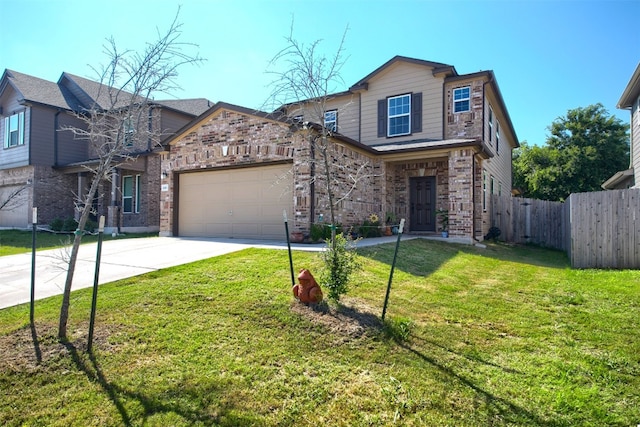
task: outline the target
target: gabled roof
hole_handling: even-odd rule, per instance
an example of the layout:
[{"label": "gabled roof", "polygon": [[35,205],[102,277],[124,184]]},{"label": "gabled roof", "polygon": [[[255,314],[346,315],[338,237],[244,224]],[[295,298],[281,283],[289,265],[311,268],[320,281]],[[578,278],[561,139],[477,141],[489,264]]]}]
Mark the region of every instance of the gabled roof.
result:
[{"label": "gabled roof", "polygon": [[[131,93],[124,91],[119,91],[115,88],[110,87],[101,83],[65,72],[63,72],[58,82],[59,85],[67,87],[82,103],[85,108],[90,109],[95,107],[102,109],[123,108],[128,106],[131,102]],[[140,96],[138,102],[143,103],[147,100]]]},{"label": "gabled roof", "polygon": [[154,101],[158,104],[170,109],[184,113],[190,114],[194,116],[198,116],[206,111],[212,107],[213,103],[205,98],[197,98],[193,99],[184,99],[164,100]]},{"label": "gabled roof", "polygon": [[640,62],[634,72],[621,97],[617,104],[617,108],[622,109],[627,109],[631,108],[640,95]]},{"label": "gabled roof", "polygon": [[50,106],[67,110],[77,110],[79,106],[78,100],[74,97],[68,89],[60,86],[53,82],[11,70],[6,69],[0,81],[0,93],[4,92],[7,85],[10,85],[18,94],[20,101],[35,103]]},{"label": "gabled roof", "polygon": [[454,67],[447,64],[423,60],[397,55],[353,85],[349,89],[353,91],[361,89],[366,89],[369,81],[378,74],[397,62],[406,62],[425,66],[431,68],[433,75],[444,73],[446,75],[451,75],[455,76],[458,75]]}]

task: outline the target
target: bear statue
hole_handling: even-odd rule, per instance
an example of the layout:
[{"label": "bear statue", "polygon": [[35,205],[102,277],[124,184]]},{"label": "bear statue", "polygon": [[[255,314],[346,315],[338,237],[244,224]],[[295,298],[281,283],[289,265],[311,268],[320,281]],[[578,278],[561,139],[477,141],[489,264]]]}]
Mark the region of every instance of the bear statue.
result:
[{"label": "bear statue", "polygon": [[313,303],[318,303],[322,301],[323,297],[322,290],[308,269],[302,269],[298,276],[298,282],[300,283],[293,286],[293,294],[299,301],[306,304]]}]

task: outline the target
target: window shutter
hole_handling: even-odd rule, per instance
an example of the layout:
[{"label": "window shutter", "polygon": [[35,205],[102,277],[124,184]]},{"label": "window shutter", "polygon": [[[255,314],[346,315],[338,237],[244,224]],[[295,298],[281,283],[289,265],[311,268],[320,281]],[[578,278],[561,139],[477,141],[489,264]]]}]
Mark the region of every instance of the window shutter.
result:
[{"label": "window shutter", "polygon": [[411,112],[411,133],[415,133],[422,132],[422,93],[412,93],[411,107],[412,111]]},{"label": "window shutter", "polygon": [[387,136],[387,99],[378,100],[378,131],[377,136],[381,138]]},{"label": "window shutter", "polygon": [[5,117],[4,122],[4,148],[8,148],[9,146],[9,117]]}]

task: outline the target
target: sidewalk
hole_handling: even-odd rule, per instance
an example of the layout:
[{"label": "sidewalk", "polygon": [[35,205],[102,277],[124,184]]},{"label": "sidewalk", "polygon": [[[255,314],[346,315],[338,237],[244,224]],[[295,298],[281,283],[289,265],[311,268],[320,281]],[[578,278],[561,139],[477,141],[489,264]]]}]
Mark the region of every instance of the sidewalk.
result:
[{"label": "sidewalk", "polygon": [[[102,247],[99,283],[103,284],[161,269],[222,255],[251,247],[278,249],[287,249],[286,241],[275,241],[232,239],[218,239],[163,237],[151,237],[104,241]],[[0,257],[0,309],[29,302],[31,281],[31,253]],[[35,284],[35,298],[39,299],[62,294],[66,277],[67,266],[65,249],[55,249],[36,252]],[[72,290],[93,286],[97,248],[97,243],[81,244],[74,276]],[[358,242],[359,247],[369,246],[396,241],[398,236],[363,239]],[[292,250],[319,251],[325,247],[324,243],[317,244],[291,244]],[[413,236],[403,235],[402,240],[414,238]]]}]

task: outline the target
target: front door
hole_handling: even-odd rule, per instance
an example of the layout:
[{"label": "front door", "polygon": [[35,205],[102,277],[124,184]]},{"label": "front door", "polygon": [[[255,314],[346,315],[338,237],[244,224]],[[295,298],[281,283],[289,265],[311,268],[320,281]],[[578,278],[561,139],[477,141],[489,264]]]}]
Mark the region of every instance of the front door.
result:
[{"label": "front door", "polygon": [[436,178],[432,176],[430,177],[418,177],[410,178],[410,231],[436,231],[435,211],[436,193]]}]

